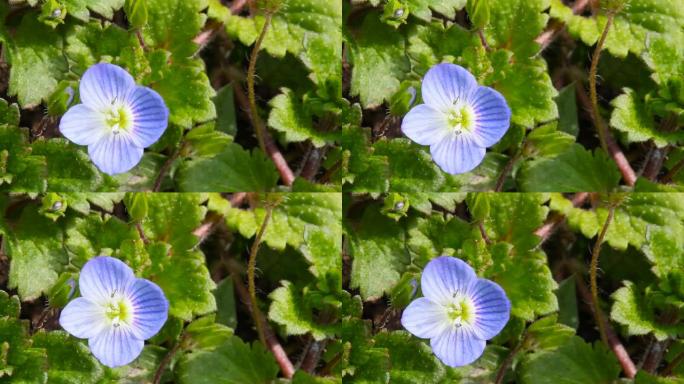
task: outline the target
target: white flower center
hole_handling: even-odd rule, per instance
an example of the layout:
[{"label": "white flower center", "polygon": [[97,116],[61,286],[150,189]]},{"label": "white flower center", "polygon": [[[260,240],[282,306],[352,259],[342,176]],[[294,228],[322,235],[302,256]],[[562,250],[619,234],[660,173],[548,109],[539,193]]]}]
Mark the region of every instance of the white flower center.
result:
[{"label": "white flower center", "polygon": [[122,132],[129,132],[133,126],[133,114],[128,106],[115,100],[114,100],[108,108],[104,112],[106,122],[112,133],[116,135]]},{"label": "white flower center", "polygon": [[472,301],[467,296],[456,293],[452,295],[452,300],[446,305],[447,317],[453,326],[458,327],[465,325],[472,325],[475,320],[475,307]]},{"label": "white flower center", "polygon": [[116,292],[113,292],[106,303],[104,304],[105,316],[113,327],[118,327],[123,324],[130,325],[133,318],[133,309],[129,300]]},{"label": "white flower center", "polygon": [[466,132],[470,132],[474,129],[475,121],[475,114],[472,107],[465,103],[457,100],[446,112],[448,124],[454,134],[459,135]]}]

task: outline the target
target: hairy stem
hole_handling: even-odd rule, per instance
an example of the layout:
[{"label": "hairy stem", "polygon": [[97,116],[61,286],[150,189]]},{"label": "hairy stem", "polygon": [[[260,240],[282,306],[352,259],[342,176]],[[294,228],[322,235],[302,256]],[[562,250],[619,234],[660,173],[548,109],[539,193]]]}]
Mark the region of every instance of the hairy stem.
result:
[{"label": "hairy stem", "polygon": [[513,350],[510,351],[510,352],[500,366],[495,379],[495,384],[499,384],[503,383],[503,379],[508,368],[511,364],[515,356],[522,348],[526,342],[528,334],[526,330],[523,337]]},{"label": "hairy stem", "polygon": [[153,384],[159,384],[163,375],[164,371],[166,367],[170,362],[173,357],[177,352],[180,348],[185,339],[187,334],[183,333],[183,335],[180,339],[164,357],[160,363],[155,373],[153,380]]},{"label": "hairy stem", "polygon": [[[292,185],[295,177],[293,172],[290,168],[288,164],[268,133],[267,131],[264,131],[264,136],[266,148],[266,154],[270,157],[279,173],[284,184],[288,186]],[[244,90],[239,86],[235,76],[231,76],[233,83],[234,94],[237,101],[240,105],[242,110],[246,113],[251,121],[251,109],[248,98],[244,94]]]},{"label": "hairy stem", "polygon": [[[607,323],[602,315],[600,317],[604,323],[604,327],[609,347],[616,357],[621,366],[626,377],[633,378],[636,374],[637,370],[635,365],[619,338],[608,322]],[[576,286],[578,291],[593,313],[600,307],[594,306],[593,301],[592,294],[579,273],[578,272],[576,279]]]},{"label": "hairy stem", "polygon": [[[565,216],[560,214],[556,214],[548,218],[543,225],[536,230],[535,230],[534,234],[540,237],[542,243],[546,241],[555,231],[558,226],[565,220]],[[586,192],[582,192],[574,195],[572,199],[573,207],[578,207],[582,205],[586,201],[590,194]]]},{"label": "hairy stem", "polygon": [[162,166],[156,179],[152,191],[155,192],[159,192],[161,185],[163,181],[164,177],[173,163],[180,155],[187,145],[187,141],[183,141],[181,145],[166,161]]},{"label": "hairy stem", "polygon": [[249,258],[247,274],[248,276],[248,288],[250,299],[253,304],[251,307],[257,330],[262,344],[267,345],[262,318],[257,314],[258,310],[256,298],[255,275],[257,254],[263,236],[270,220],[273,208],[269,206],[266,209],[266,213],[258,233],[252,245]]},{"label": "hairy stem", "polygon": [[603,314],[599,306],[597,279],[598,264],[601,246],[605,238],[605,236],[614,216],[615,206],[611,206],[609,210],[608,215],[605,221],[598,238],[593,248],[590,266],[590,285],[595,317],[598,324],[602,341],[608,346],[609,344],[604,323]]},{"label": "hairy stem", "polygon": [[261,45],[271,24],[272,15],[269,11],[266,15],[263,26],[252,50],[247,74],[248,97],[250,108],[250,113],[255,131],[261,150],[266,154],[266,148],[264,136],[264,128],[263,123],[258,115],[254,85],[255,77],[256,64]]},{"label": "hairy stem", "polygon": [[671,375],[676,367],[683,362],[684,362],[684,352],[681,352],[666,366],[662,372],[662,376],[667,376]]},{"label": "hairy stem", "polygon": [[242,302],[244,302],[250,312],[258,317],[260,322],[264,325],[264,329],[267,348],[271,351],[276,361],[280,367],[284,377],[290,378],[294,375],[295,369],[292,363],[281,345],[258,308],[255,310],[251,310],[257,305],[251,301],[249,292],[239,277],[241,272],[240,268],[236,265],[237,263],[231,260],[225,263],[231,273],[235,289]]},{"label": "hairy stem", "polygon": [[607,125],[600,115],[597,90],[597,77],[598,66],[603,48],[609,32],[614,20],[614,12],[609,12],[607,16],[607,21],[597,45],[592,58],[589,77],[590,95],[591,104],[594,121],[603,150],[610,154],[620,170],[627,185],[632,186],[636,183],[636,175],[624,155],[610,135]]}]

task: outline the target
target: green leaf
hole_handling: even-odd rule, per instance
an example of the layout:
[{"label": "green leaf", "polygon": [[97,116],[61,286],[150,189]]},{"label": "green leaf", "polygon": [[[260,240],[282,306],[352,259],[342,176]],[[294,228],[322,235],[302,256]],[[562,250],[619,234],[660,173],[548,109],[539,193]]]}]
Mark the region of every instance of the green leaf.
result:
[{"label": "green leaf", "polygon": [[457,11],[465,7],[466,3],[466,0],[406,0],[405,2],[409,12],[418,18],[429,22],[432,17],[431,9],[438,13],[443,15],[450,19],[454,18]]},{"label": "green leaf", "polygon": [[[522,362],[518,372],[521,384],[531,384],[574,383],[578,384],[582,383],[611,384],[616,380],[621,369],[614,355],[606,348],[602,344],[598,343],[593,347],[578,337],[572,337],[557,349],[549,351],[541,351],[526,355]],[[564,369],[557,368],[564,367]]]},{"label": "green leaf", "polygon": [[147,46],[166,49],[172,52],[175,58],[188,58],[195,53],[197,46],[192,40],[200,31],[206,20],[206,14],[200,12],[207,7],[207,0],[146,0],[147,4],[148,22],[142,32]]},{"label": "green leaf", "polygon": [[[190,128],[195,124],[205,122],[216,118],[216,109],[212,99],[216,94],[209,82],[203,60],[195,58],[196,59],[177,59],[171,66],[165,63],[163,67],[153,69],[156,75],[160,75],[161,79],[149,85],[161,95],[170,111],[169,122],[184,128]],[[164,1],[159,1],[164,4]]]},{"label": "green leaf", "polygon": [[241,384],[245,383],[264,384],[270,383],[275,379],[278,372],[278,367],[271,353],[263,348],[260,343],[256,343],[251,347],[237,337],[233,336],[229,340],[212,350],[200,350],[183,355],[178,364],[177,372],[179,383],[184,384]]},{"label": "green leaf", "polygon": [[550,79],[546,62],[542,59],[530,59],[512,63],[506,61],[503,65],[495,64],[493,68],[497,76],[504,77],[492,84],[484,83],[493,87],[503,94],[512,112],[511,122],[526,127],[532,127],[538,123],[547,122],[558,118],[558,109],[556,104],[553,100],[558,94]]},{"label": "green leaf", "polygon": [[47,183],[45,179],[46,175],[46,160],[42,157],[32,155],[31,149],[28,145],[28,130],[14,126],[0,124],[0,186],[4,185],[5,190],[9,189],[16,192],[29,191],[45,191]]},{"label": "green leaf", "polygon": [[[554,157],[531,160],[524,163],[517,177],[519,181],[521,190],[526,191],[548,192],[552,191],[575,192],[591,191],[598,192],[607,192],[612,190],[617,186],[621,176],[613,161],[601,151],[597,151],[593,154],[578,144],[574,144],[566,151]],[[586,172],[589,168],[593,172]]]},{"label": "green leaf", "polygon": [[386,349],[390,358],[389,382],[406,384],[415,383],[436,384],[445,382],[446,367],[437,359],[429,346],[425,343],[404,331],[397,331],[391,332],[383,331],[374,336],[374,347]]},{"label": "green leaf", "polygon": [[514,52],[516,56],[522,59],[534,56],[540,48],[535,41],[546,25],[549,17],[544,11],[549,8],[549,0],[489,0],[491,16],[489,25],[485,30],[485,35],[490,44],[494,46],[508,49]]},{"label": "green leaf", "polygon": [[31,348],[31,343],[28,337],[28,322],[8,317],[0,317],[0,361],[0,382],[4,382],[26,384],[43,384],[47,383],[48,375],[45,369],[47,363],[45,349]]},{"label": "green leaf", "polygon": [[559,155],[568,150],[571,145],[575,143],[575,138],[573,135],[557,130],[556,124],[548,124],[533,130],[529,133],[526,139],[525,155],[531,157],[553,157]]},{"label": "green leaf", "polygon": [[655,116],[648,109],[646,104],[641,96],[629,88],[624,88],[624,93],[613,100],[610,104],[615,108],[612,113],[610,124],[613,127],[626,134],[626,140],[631,143],[636,142],[646,142],[651,140],[660,148],[684,140],[684,133],[680,131],[670,132],[665,132],[658,129],[655,124]]},{"label": "green leaf", "polygon": [[166,254],[156,255],[151,255],[151,260],[154,265],[144,272],[143,276],[159,285],[164,292],[170,304],[169,314],[187,321],[196,316],[216,311],[216,300],[212,292],[216,287],[207,268],[204,254],[198,251],[181,251],[170,256]]},{"label": "green leaf", "polygon": [[[659,240],[659,236],[652,237],[647,235],[667,226],[668,236],[684,237],[684,196],[677,194],[645,193],[633,193],[622,196],[623,201],[615,211],[615,216],[606,234],[605,241],[612,247],[619,250],[624,250],[630,245],[640,250],[645,244],[650,244],[654,238]],[[586,238],[594,238],[602,227],[608,214],[608,208],[604,205],[600,205],[592,210],[587,210],[573,207],[570,201],[556,195],[551,199],[551,208],[565,215],[571,228],[580,231]]]},{"label": "green leaf", "polygon": [[613,293],[612,297],[614,301],[610,315],[611,319],[624,326],[628,335],[644,335],[652,333],[655,338],[661,341],[670,338],[676,338],[680,335],[684,334],[684,325],[680,323],[671,324],[658,318],[656,314],[657,310],[640,289],[635,285],[629,281],[625,281],[624,286]]},{"label": "green leaf", "polygon": [[213,349],[230,340],[233,335],[233,330],[225,325],[219,324],[214,322],[215,319],[213,315],[209,315],[195,320],[188,325],[185,329],[184,337],[187,337],[187,348],[192,350],[203,349]]},{"label": "green leaf", "polygon": [[269,191],[275,187],[279,177],[278,173],[270,159],[257,149],[251,152],[242,148],[239,144],[231,143],[221,152],[213,157],[201,157],[185,161],[179,170],[177,178],[180,191],[219,191],[228,192],[251,191]]},{"label": "green leaf", "polygon": [[312,115],[305,108],[305,106],[299,97],[292,91],[286,88],[282,88],[280,94],[272,99],[269,104],[272,108],[268,120],[269,127],[283,133],[285,142],[300,142],[310,140],[313,145],[317,147],[323,147],[331,137],[324,132],[319,131],[314,127]]},{"label": "green leaf", "polygon": [[542,225],[548,214],[549,210],[544,204],[549,198],[543,194],[532,194],[515,193],[511,194],[491,194],[483,195],[489,200],[490,214],[484,221],[484,227],[491,240],[512,243],[518,252],[522,253],[532,250],[539,244],[540,238],[534,234],[535,230]]},{"label": "green leaf", "polygon": [[283,326],[286,335],[302,335],[310,333],[314,339],[321,340],[334,335],[334,328],[330,325],[321,324],[314,319],[313,309],[307,301],[307,293],[288,281],[281,281],[282,286],[274,290],[269,296],[271,303],[268,313],[269,319]]},{"label": "green leaf", "polygon": [[99,0],[95,1],[91,0],[64,0],[64,4],[68,13],[81,21],[89,21],[89,14],[88,9],[109,19],[113,17],[115,11],[121,8],[124,4],[124,0]]},{"label": "green leaf", "polygon": [[[304,48],[305,40],[319,36],[328,39],[331,45],[340,46],[339,28],[330,28],[330,26],[340,26],[342,22],[342,4],[334,1],[300,0],[288,0],[282,2],[273,16],[270,28],[263,41],[262,48],[270,54],[277,57],[283,57],[287,52],[297,56]],[[256,39],[264,23],[264,16],[258,15],[251,19],[235,16],[228,18],[226,25],[226,30],[231,37],[237,37],[244,45],[251,45]]]},{"label": "green leaf", "polygon": [[504,260],[496,261],[497,265],[493,267],[491,272],[485,272],[486,277],[495,281],[503,288],[511,302],[511,314],[531,322],[538,315],[545,315],[558,310],[558,302],[554,292],[557,288],[557,284],[552,276],[547,263],[547,257],[542,251],[529,251],[531,252],[515,255],[510,255]]},{"label": "green leaf", "polygon": [[405,43],[403,37],[391,27],[380,22],[377,13],[370,12],[365,18],[356,38],[350,44],[350,52],[353,65],[351,84],[351,96],[360,96],[361,104],[366,108],[371,108],[380,105],[399,89],[400,81],[409,71],[409,62],[405,55],[404,49]]},{"label": "green leaf", "polygon": [[381,157],[386,157],[389,167],[389,181],[390,183],[389,190],[405,192],[438,191],[443,189],[448,177],[433,161],[426,147],[422,147],[413,143],[407,139],[395,139],[391,140],[380,140],[373,145],[373,155]]},{"label": "green leaf", "polygon": [[[117,60],[119,64],[128,67],[122,58],[127,51],[138,45],[135,35],[128,32],[117,25],[106,22],[94,21],[86,24],[70,25],[70,30],[66,34],[64,54],[68,59],[71,70],[76,73],[82,74],[91,66],[104,60],[105,61]],[[132,67],[127,69],[131,71],[136,68]]]},{"label": "green leaf", "polygon": [[201,223],[206,213],[206,207],[202,206],[204,199],[200,194],[164,193],[162,194],[148,194],[148,215],[142,222],[142,227],[146,236],[151,240],[167,242],[173,246],[174,250],[179,252],[193,249],[198,242],[198,238],[192,233]]},{"label": "green leaf", "polygon": [[573,83],[560,90],[558,95],[555,100],[559,111],[559,115],[558,130],[569,134],[576,138],[579,132],[579,126],[576,99],[576,84]]},{"label": "green leaf", "polygon": [[639,371],[635,378],[635,383],[638,384],[680,384],[684,383],[684,379],[676,377],[665,377],[653,375],[648,373],[644,371]]},{"label": "green leaf", "polygon": [[389,292],[394,285],[399,281],[400,277],[410,260],[404,246],[405,233],[397,222],[384,216],[371,205],[365,211],[359,226],[350,236],[350,253],[353,259],[351,274],[351,288],[360,288],[361,296],[366,300],[376,299]]},{"label": "green leaf", "polygon": [[30,12],[25,14],[19,27],[12,39],[6,41],[9,61],[11,68],[9,83],[9,95],[16,95],[20,105],[24,108],[34,107],[47,99],[57,87],[58,82],[68,70],[66,61],[62,55],[63,43],[62,37],[54,32],[51,28],[37,21],[35,13]]},{"label": "green leaf", "polygon": [[[664,0],[630,0],[621,2],[625,5],[615,15],[614,24],[607,36],[605,47],[611,54],[617,57],[625,57],[630,52],[639,56],[647,47],[646,41],[655,39],[661,36],[666,37],[680,33],[684,27],[684,10],[675,2]],[[551,0],[551,17],[558,19],[566,23],[571,34],[581,39],[585,44],[592,46],[597,42],[608,20],[604,13],[600,13],[594,18],[574,15],[571,9],[560,0]]]},{"label": "green leaf", "polygon": [[146,0],[126,0],[124,4],[124,10],[128,19],[130,24],[135,28],[142,28],[146,24],[148,19],[147,2]]},{"label": "green leaf", "polygon": [[[271,193],[264,196],[265,200],[279,201],[272,214],[272,218],[267,227],[262,240],[266,245],[276,250],[284,250],[287,245],[295,249],[309,246],[306,242],[312,231],[322,230],[329,241],[338,244],[341,237],[342,196],[338,193],[289,193],[285,194]],[[259,207],[252,210],[246,210],[230,208],[225,212],[226,222],[229,228],[238,230],[241,235],[247,238],[252,238],[260,227],[265,215],[264,208]],[[321,266],[327,262],[321,261]],[[318,264],[317,260],[314,264]]]},{"label": "green leaf", "polygon": [[62,229],[55,225],[52,220],[40,215],[36,205],[29,205],[23,209],[21,216],[6,240],[7,254],[10,260],[9,287],[17,289],[22,300],[33,300],[45,293],[53,286],[68,261],[68,257],[62,245],[64,236]]},{"label": "green leaf", "polygon": [[12,318],[19,318],[20,310],[20,302],[18,296],[10,296],[6,291],[0,291],[0,317],[6,316]]},{"label": "green leaf", "polygon": [[237,127],[235,107],[233,88],[232,84],[228,84],[218,91],[214,99],[215,106],[217,113],[216,126],[216,130],[234,136],[237,131]]},{"label": "green leaf", "polygon": [[33,336],[33,347],[44,349],[47,353],[47,366],[48,382],[52,383],[75,384],[97,384],[104,374],[102,366],[94,357],[86,345],[62,331],[53,331],[49,332],[41,331]]},{"label": "green leaf", "polygon": [[110,176],[102,173],[98,170],[84,151],[74,145],[69,143],[66,139],[53,139],[49,140],[37,140],[32,145],[32,154],[38,156],[44,156],[47,160],[47,189],[53,191],[67,192],[70,191],[94,191],[109,190],[113,188],[116,184]]},{"label": "green leaf", "polygon": [[216,300],[217,311],[216,316],[216,322],[227,326],[233,329],[237,327],[237,320],[236,305],[233,281],[229,276],[219,283],[214,291],[214,295]]}]

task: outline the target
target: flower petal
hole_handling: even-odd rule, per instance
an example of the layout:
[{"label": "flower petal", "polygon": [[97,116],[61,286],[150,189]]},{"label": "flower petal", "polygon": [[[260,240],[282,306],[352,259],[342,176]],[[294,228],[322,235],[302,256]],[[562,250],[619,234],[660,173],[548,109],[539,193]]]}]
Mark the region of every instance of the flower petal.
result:
[{"label": "flower petal", "polygon": [[445,137],[449,132],[449,127],[445,114],[425,104],[421,104],[411,109],[407,115],[403,119],[401,128],[403,133],[414,142],[423,145],[432,145],[437,143]]},{"label": "flower petal", "polygon": [[83,297],[79,297],[69,302],[65,308],[61,312],[59,322],[62,327],[65,331],[78,338],[92,338],[101,332],[107,324],[106,321],[105,313],[102,307]]},{"label": "flower petal", "polygon": [[482,354],[486,345],[486,341],[476,337],[472,331],[465,327],[450,327],[445,330],[438,336],[431,339],[431,347],[436,356],[445,364],[452,367],[457,367],[467,365],[478,359]]},{"label": "flower petal", "polygon": [[438,110],[443,111],[453,106],[455,100],[467,100],[472,92],[477,88],[477,81],[467,70],[460,66],[453,64],[443,63],[433,66],[424,76],[421,88],[422,92],[422,97],[425,103]]},{"label": "flower petal", "polygon": [[446,312],[444,307],[424,297],[415,300],[408,305],[404,310],[401,319],[401,323],[404,328],[415,336],[422,338],[432,338],[438,336],[449,324]]},{"label": "flower petal", "polygon": [[98,256],[88,261],[82,268],[79,278],[79,287],[81,295],[96,304],[106,302],[110,297],[113,292],[125,292],[127,286],[135,279],[134,274],[131,268],[121,261],[115,258],[104,256]]},{"label": "flower petal", "polygon": [[83,104],[78,104],[68,110],[61,119],[59,127],[61,133],[69,140],[79,145],[89,145],[95,143],[104,135],[107,130],[106,122],[103,114]]},{"label": "flower petal", "polygon": [[472,95],[470,103],[475,113],[475,135],[480,145],[484,147],[489,147],[497,143],[505,134],[509,128],[510,124],[511,112],[504,97],[497,91],[489,87],[481,86]]},{"label": "flower petal", "polygon": [[130,135],[124,132],[117,134],[111,133],[103,137],[96,143],[88,147],[89,156],[98,168],[103,172],[112,175],[127,172],[139,163],[143,154],[143,148],[136,145]]},{"label": "flower petal", "polygon": [[478,144],[473,134],[464,133],[459,135],[450,135],[430,147],[431,155],[436,164],[444,171],[450,174],[460,174],[468,172],[477,167],[482,161],[486,153],[486,149]]},{"label": "flower petal", "polygon": [[89,347],[94,356],[103,364],[109,367],[116,367],[128,364],[137,358],[141,354],[145,341],[135,338],[131,330],[124,326],[118,327],[109,327],[103,332],[93,338],[89,338]]},{"label": "flower petal", "polygon": [[161,136],[167,128],[169,112],[162,98],[158,93],[151,89],[146,87],[136,86],[133,91],[129,94],[127,103],[133,114],[134,125],[132,129],[132,137],[137,146],[144,148],[154,144]]},{"label": "flower petal", "polygon": [[159,332],[159,331],[166,321],[168,316],[168,302],[163,292],[160,287],[148,280],[144,279],[136,279],[134,283],[129,286],[126,295],[131,302],[133,309],[133,322],[131,326],[131,330],[136,337],[143,340],[150,338]]},{"label": "flower petal", "polygon": [[457,258],[446,256],[441,256],[430,261],[423,270],[421,278],[421,289],[425,297],[439,304],[445,304],[450,302],[454,293],[459,292],[465,294],[469,286],[473,280],[477,279],[475,272],[467,263]]},{"label": "flower petal", "polygon": [[135,82],[132,76],[122,68],[113,64],[103,63],[92,65],[83,75],[79,87],[81,102],[95,109],[101,110],[110,106],[114,100],[123,101],[135,86]]},{"label": "flower petal", "polygon": [[473,325],[473,332],[480,338],[486,340],[490,339],[499,334],[508,322],[510,315],[510,302],[507,297],[504,290],[497,284],[489,280],[483,279],[478,279],[470,284],[472,285],[468,289],[468,295],[473,302],[475,309],[475,322]]}]

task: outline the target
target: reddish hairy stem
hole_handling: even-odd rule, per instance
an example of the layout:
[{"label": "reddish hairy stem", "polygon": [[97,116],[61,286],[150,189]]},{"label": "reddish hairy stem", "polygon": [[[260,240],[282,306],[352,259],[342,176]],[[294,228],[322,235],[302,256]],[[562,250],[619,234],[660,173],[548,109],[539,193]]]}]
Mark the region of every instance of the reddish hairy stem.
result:
[{"label": "reddish hairy stem", "polygon": [[[264,130],[264,142],[267,154],[271,159],[275,165],[285,185],[291,186],[295,178],[293,171],[292,171],[267,130]],[[241,109],[250,115],[250,109],[249,102],[237,82],[233,81],[234,94],[236,99],[240,105]]]},{"label": "reddish hairy stem", "polygon": [[287,378],[292,378],[295,371],[294,366],[285,352],[268,323],[256,306],[257,310],[253,311],[253,307],[250,298],[250,294],[239,277],[239,273],[231,263],[227,263],[232,275],[235,289],[242,301],[251,313],[256,313],[256,316],[260,316],[260,321],[263,326],[264,335],[266,346],[274,356],[283,374]]},{"label": "reddish hairy stem", "polygon": [[[540,51],[545,50],[557,37],[560,32],[564,28],[564,24],[560,23],[554,23],[549,27],[540,35],[534,40],[541,45]],[[586,8],[590,2],[589,0],[579,0],[575,2],[572,8],[574,14],[581,14]]]},{"label": "reddish hairy stem", "polygon": [[[546,241],[555,231],[558,225],[560,225],[565,219],[564,215],[558,214],[547,219],[545,223],[539,228],[535,230],[534,234],[540,237],[542,242]],[[572,199],[572,203],[574,207],[578,207],[582,205],[590,195],[586,192],[582,192],[574,195]]]},{"label": "reddish hairy stem", "polygon": [[[204,241],[214,230],[216,226],[223,220],[223,216],[217,214],[210,217],[198,227],[193,231],[193,234],[198,237],[200,243]],[[242,204],[242,203],[247,196],[247,192],[240,192],[235,194],[229,199],[231,206],[236,207]]]},{"label": "reddish hairy stem", "polygon": [[[627,160],[624,154],[608,130],[606,130],[605,140],[608,151],[607,151],[616,164],[622,175],[625,181],[629,186],[633,186],[636,181],[636,175],[633,169]],[[576,88],[578,99],[584,108],[589,111],[593,110],[591,101],[588,97],[579,83],[577,83]],[[593,120],[595,117],[593,113],[590,114]]]},{"label": "reddish hairy stem", "polygon": [[[617,358],[625,374],[629,378],[633,378],[636,374],[637,370],[634,363],[608,321],[605,320],[605,316],[601,316],[606,335],[608,346]],[[596,306],[593,303],[592,294],[578,273],[576,280],[576,285],[581,297],[588,305],[591,311],[594,312]]]}]

